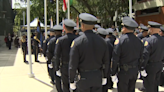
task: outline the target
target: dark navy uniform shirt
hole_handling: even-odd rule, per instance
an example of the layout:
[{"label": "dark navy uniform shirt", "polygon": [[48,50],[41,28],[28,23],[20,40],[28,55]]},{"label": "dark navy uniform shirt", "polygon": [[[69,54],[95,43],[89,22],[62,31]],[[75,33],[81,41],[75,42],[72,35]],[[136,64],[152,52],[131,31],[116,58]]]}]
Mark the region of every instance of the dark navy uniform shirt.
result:
[{"label": "dark navy uniform shirt", "polygon": [[150,36],[145,42],[144,47],[145,45],[144,51],[144,55],[143,53],[144,57],[144,66],[143,64],[144,67],[148,64],[152,62],[162,62],[162,61],[164,58],[164,39],[160,36],[158,34],[154,34]]},{"label": "dark navy uniform shirt", "polygon": [[62,37],[61,37],[56,41],[55,56],[55,64],[56,62],[55,67],[56,65],[55,69],[58,70],[59,70],[59,67],[61,63],[64,64],[68,65],[69,63],[69,59],[70,47],[72,42],[77,36],[76,35],[71,33],[67,33],[67,34]]},{"label": "dark navy uniform shirt", "polygon": [[139,39],[132,33],[125,33],[127,34],[123,34],[120,38],[115,41],[115,44],[113,52],[113,55],[112,70],[114,76],[118,71],[117,70],[118,67],[122,67],[124,65],[134,66],[138,67],[140,63],[140,59],[142,58],[143,48],[144,48],[143,44],[140,39]]},{"label": "dark navy uniform shirt", "polygon": [[109,54],[107,45],[104,39],[103,39],[99,36],[92,32],[94,31],[91,30],[86,30],[84,33],[84,34],[77,38],[72,42],[70,54],[69,70],[70,82],[73,84],[76,73],[76,69],[77,70],[80,72],[82,70],[89,70],[91,71],[97,69],[102,69],[103,65],[105,65],[103,73],[104,77],[107,77],[108,70],[109,64]]},{"label": "dark navy uniform shirt", "polygon": [[50,38],[52,39],[48,42],[47,46],[48,44],[47,52],[48,50],[47,54],[48,53],[47,55],[48,59],[48,63],[51,63],[51,59],[53,58],[54,54],[54,52],[56,44],[56,40],[60,37],[62,36],[60,35],[55,36],[57,37]]},{"label": "dark navy uniform shirt", "polygon": [[45,57],[46,55],[47,49],[47,45],[48,43],[51,39],[52,38],[55,36],[50,36],[50,37],[43,41],[43,53]]}]

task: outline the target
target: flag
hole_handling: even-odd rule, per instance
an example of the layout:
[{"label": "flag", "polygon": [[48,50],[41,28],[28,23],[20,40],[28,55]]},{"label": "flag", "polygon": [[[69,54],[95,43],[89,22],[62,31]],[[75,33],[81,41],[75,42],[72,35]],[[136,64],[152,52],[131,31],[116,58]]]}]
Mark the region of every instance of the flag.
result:
[{"label": "flag", "polygon": [[73,3],[73,0],[63,0],[63,11],[66,12],[68,5],[67,6],[68,2],[69,1],[70,1],[70,5],[74,4]]},{"label": "flag", "polygon": [[53,28],[53,20],[51,15],[50,27]]},{"label": "flag", "polygon": [[63,11],[66,12],[67,8],[67,0],[63,0]]},{"label": "flag", "polygon": [[79,18],[77,14],[77,29],[79,29]]}]

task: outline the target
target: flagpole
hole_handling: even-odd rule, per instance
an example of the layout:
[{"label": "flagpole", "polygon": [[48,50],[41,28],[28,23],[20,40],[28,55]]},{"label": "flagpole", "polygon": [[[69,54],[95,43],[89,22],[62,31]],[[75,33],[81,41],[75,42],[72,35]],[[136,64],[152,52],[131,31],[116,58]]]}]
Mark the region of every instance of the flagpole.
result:
[{"label": "flagpole", "polygon": [[132,17],[132,0],[129,0],[129,15],[131,19]]},{"label": "flagpole", "polygon": [[59,0],[56,0],[56,24],[59,25],[59,6],[58,3],[59,5]]},{"label": "flagpole", "polygon": [[32,64],[31,51],[31,36],[30,23],[30,0],[27,0],[27,28],[28,32],[27,30],[28,36],[28,50],[29,62],[30,72],[29,77],[32,78],[34,77],[34,75],[32,71]]},{"label": "flagpole", "polygon": [[45,27],[45,39],[47,39],[47,0],[44,0],[44,15]]},{"label": "flagpole", "polygon": [[68,19],[70,19],[70,0],[68,0]]}]

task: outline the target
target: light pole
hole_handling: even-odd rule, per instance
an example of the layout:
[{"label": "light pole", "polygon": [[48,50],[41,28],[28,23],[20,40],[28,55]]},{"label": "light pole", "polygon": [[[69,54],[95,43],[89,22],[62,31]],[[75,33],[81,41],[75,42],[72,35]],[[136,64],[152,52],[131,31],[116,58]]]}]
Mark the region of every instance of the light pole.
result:
[{"label": "light pole", "polygon": [[29,77],[32,78],[34,77],[34,75],[32,71],[32,64],[31,51],[31,36],[30,23],[30,0],[27,0],[27,25],[28,39],[28,48],[29,62],[30,72]]}]

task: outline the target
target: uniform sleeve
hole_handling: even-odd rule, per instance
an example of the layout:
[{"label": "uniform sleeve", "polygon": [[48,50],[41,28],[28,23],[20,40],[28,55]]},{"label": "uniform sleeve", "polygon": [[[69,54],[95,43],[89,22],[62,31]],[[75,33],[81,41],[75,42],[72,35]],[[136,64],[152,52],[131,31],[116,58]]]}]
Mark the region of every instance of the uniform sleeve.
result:
[{"label": "uniform sleeve", "polygon": [[50,42],[48,44],[48,60],[51,60],[53,57],[54,51],[53,47],[54,49],[54,44],[56,43]]},{"label": "uniform sleeve", "polygon": [[143,57],[144,61],[142,67],[146,67],[147,64],[150,56],[150,53],[152,49],[150,41],[145,41],[144,46]]},{"label": "uniform sleeve", "polygon": [[102,77],[107,78],[107,76],[109,69],[110,60],[108,59],[110,58],[109,55],[110,57],[109,53],[109,49],[106,43],[106,48],[104,49],[106,49],[104,54],[103,61],[103,66],[104,66],[103,70],[103,74],[104,76]]},{"label": "uniform sleeve", "polygon": [[61,43],[59,39],[56,41],[55,56],[54,54],[55,65],[55,69],[56,71],[59,70],[60,64],[61,52],[62,52]]},{"label": "uniform sleeve", "polygon": [[141,46],[142,45],[140,50],[140,54],[139,65],[139,69],[142,70],[144,69],[143,65],[144,61],[143,56],[144,46],[142,42]]},{"label": "uniform sleeve", "polygon": [[73,41],[71,46],[70,55],[69,68],[69,79],[70,83],[74,83],[74,79],[76,75],[76,71],[79,63],[79,54],[78,47],[76,43],[76,41]]},{"label": "uniform sleeve", "polygon": [[111,71],[112,69],[112,75],[115,75],[118,71],[118,67],[121,53],[121,44],[119,39],[118,39],[115,41],[115,45],[113,51],[112,64],[111,62],[112,66],[111,64],[112,68]]},{"label": "uniform sleeve", "polygon": [[43,43],[43,53],[45,57],[46,55],[47,45],[48,41],[46,39]]}]

